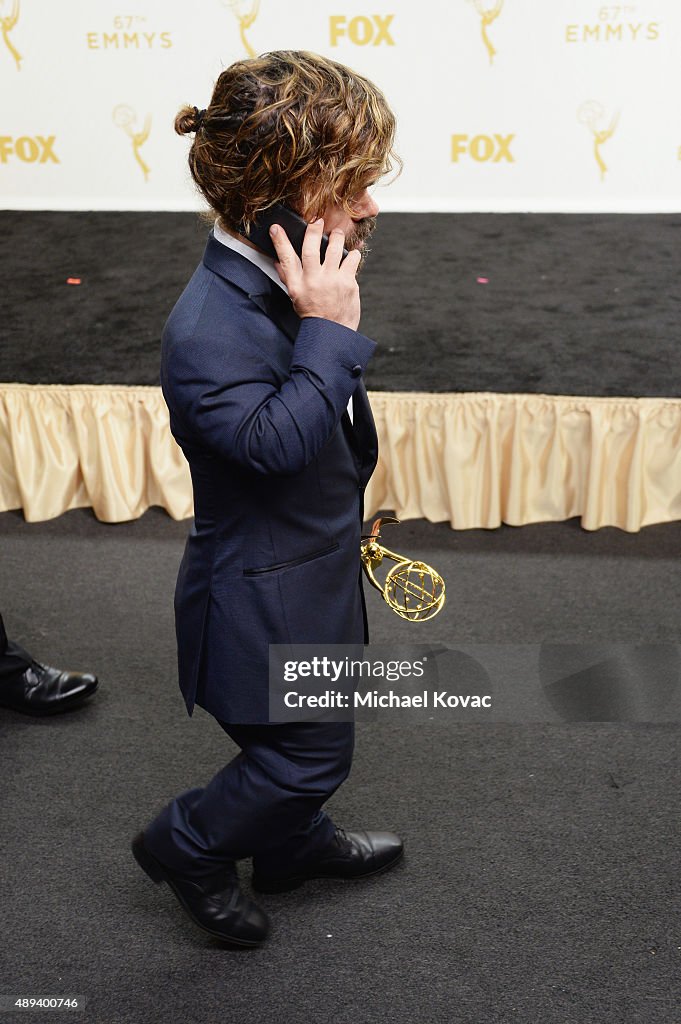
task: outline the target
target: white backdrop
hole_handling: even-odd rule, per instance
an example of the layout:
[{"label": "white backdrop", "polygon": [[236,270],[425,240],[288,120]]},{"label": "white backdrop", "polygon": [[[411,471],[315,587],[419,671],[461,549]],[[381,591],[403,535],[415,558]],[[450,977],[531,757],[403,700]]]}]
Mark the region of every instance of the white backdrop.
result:
[{"label": "white backdrop", "polygon": [[620,5],[588,0],[449,0],[440,3],[388,0],[184,0],[0,0],[0,204],[5,208],[192,210],[201,207],[186,170],[187,140],[175,136],[171,122],[183,103],[206,106],[219,70],[248,54],[283,48],[312,49],[345,63],[374,79],[399,117],[398,149],[406,164],[401,178],[375,195],[384,210],[673,211],[681,210],[681,3],[677,0],[646,0]]}]

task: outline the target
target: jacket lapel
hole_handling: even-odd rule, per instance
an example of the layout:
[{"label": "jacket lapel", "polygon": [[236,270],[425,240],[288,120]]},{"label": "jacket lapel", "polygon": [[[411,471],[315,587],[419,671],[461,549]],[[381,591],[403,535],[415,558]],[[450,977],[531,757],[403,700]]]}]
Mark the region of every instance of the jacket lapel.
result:
[{"label": "jacket lapel", "polygon": [[249,297],[293,342],[296,338],[300,321],[286,292],[256,265],[240,254],[217,241],[211,231],[202,260],[207,267],[245,292]]},{"label": "jacket lapel", "polygon": [[300,320],[293,307],[291,300],[286,292],[268,277],[267,282],[270,287],[268,293],[262,296],[250,296],[255,302],[257,297],[264,300],[262,307],[264,311],[294,343],[300,326]]},{"label": "jacket lapel", "polygon": [[[245,257],[217,241],[211,230],[202,262],[210,269],[238,287],[294,342],[300,326],[300,321],[286,292],[281,288],[258,267]],[[353,395],[353,422],[345,410],[341,419],[343,431],[359,462],[362,482],[366,483],[376,462],[378,447],[375,426],[364,384],[361,379]]]},{"label": "jacket lapel", "polygon": [[[353,423],[350,428],[355,436],[361,462],[361,482],[366,485],[376,463],[378,455],[378,440],[374,421],[364,382],[361,378],[353,396]],[[349,419],[346,411],[344,415]]]}]

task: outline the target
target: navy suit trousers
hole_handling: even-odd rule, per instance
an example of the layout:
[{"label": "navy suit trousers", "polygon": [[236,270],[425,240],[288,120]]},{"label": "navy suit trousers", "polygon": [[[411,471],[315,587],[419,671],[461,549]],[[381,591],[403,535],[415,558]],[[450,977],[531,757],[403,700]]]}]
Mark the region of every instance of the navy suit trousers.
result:
[{"label": "navy suit trousers", "polygon": [[332,840],[335,825],[321,807],[349,775],[354,743],[354,723],[293,723],[281,725],[236,725],[219,723],[242,750],[205,787],[188,790],[170,802],[144,832],[148,849],[170,869],[194,878],[209,875],[238,859],[252,857],[256,869],[266,874],[293,871],[309,862]]},{"label": "navy suit trousers", "polygon": [[33,662],[32,656],[19,645],[8,640],[2,617],[0,615],[0,686],[4,680],[12,678],[24,672]]}]

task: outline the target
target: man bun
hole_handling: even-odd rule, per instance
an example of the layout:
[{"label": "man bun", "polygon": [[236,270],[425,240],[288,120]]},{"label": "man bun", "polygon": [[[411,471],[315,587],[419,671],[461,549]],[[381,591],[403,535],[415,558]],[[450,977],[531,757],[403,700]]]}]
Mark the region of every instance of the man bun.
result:
[{"label": "man bun", "polygon": [[177,134],[182,135],[186,135],[197,131],[200,123],[199,114],[199,109],[195,106],[184,106],[178,113],[174,122],[174,127]]}]

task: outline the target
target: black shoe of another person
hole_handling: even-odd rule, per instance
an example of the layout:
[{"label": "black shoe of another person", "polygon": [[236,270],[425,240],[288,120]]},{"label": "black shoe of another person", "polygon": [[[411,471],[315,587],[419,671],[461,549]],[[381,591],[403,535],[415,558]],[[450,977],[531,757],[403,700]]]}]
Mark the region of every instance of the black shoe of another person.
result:
[{"label": "black shoe of another person", "polygon": [[98,678],[92,674],[63,671],[34,661],[24,672],[0,681],[0,705],[29,715],[40,716],[55,714],[74,708],[94,693],[98,685]]},{"label": "black shoe of another person", "polygon": [[252,881],[254,889],[266,893],[281,893],[297,888],[309,879],[324,878],[358,879],[374,875],[392,868],[403,857],[403,844],[397,835],[388,832],[350,831],[337,828],[332,841],[316,859],[299,872],[287,875],[265,875],[255,870]]},{"label": "black shoe of another person", "polygon": [[263,910],[241,892],[235,874],[226,870],[201,880],[186,877],[171,871],[149,852],[144,842],[144,833],[139,833],[132,842],[132,852],[139,865],[155,883],[167,882],[180,904],[195,924],[213,937],[241,946],[252,947],[259,945],[267,935],[269,923]]}]

